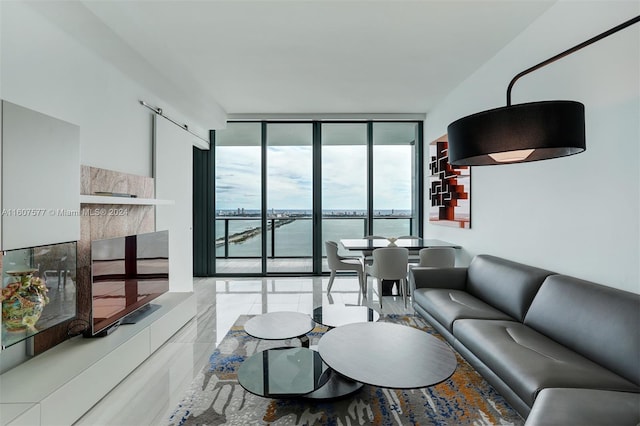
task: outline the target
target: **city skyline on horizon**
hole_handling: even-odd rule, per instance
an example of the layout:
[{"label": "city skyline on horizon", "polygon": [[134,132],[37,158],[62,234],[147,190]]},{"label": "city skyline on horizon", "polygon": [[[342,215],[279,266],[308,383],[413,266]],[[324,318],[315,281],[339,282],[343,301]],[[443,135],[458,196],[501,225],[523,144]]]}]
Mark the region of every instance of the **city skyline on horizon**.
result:
[{"label": "city skyline on horizon", "polygon": [[[367,211],[366,209],[322,209],[323,214],[329,212],[341,215],[352,214],[359,216],[366,215]],[[234,209],[216,209],[216,214],[223,213],[252,214],[260,214],[262,209],[247,209],[238,207]],[[267,212],[287,213],[312,213],[313,209],[298,209],[294,208],[290,209],[278,209],[272,208],[267,210]],[[373,211],[374,215],[386,212],[393,214],[412,213],[412,210],[408,209],[374,209]]]}]

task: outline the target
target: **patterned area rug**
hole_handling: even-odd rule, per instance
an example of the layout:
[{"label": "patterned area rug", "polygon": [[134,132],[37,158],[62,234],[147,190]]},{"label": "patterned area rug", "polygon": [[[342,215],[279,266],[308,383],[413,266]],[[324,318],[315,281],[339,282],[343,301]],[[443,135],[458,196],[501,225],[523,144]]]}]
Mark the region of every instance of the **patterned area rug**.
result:
[{"label": "patterned area rug", "polygon": [[[297,339],[278,341],[264,341],[248,336],[244,331],[243,325],[251,316],[242,315],[237,321],[211,356],[209,365],[199,373],[183,400],[168,420],[169,425],[361,425],[521,425],[525,422],[488,383],[457,353],[458,367],[449,379],[435,386],[410,390],[384,389],[366,385],[355,393],[341,399],[325,401],[311,401],[299,398],[293,399],[271,399],[258,397],[246,391],[238,384],[236,372],[243,360],[255,353],[269,348],[285,346],[299,346]],[[418,328],[445,340],[420,317],[411,315],[390,315],[381,317],[381,321],[393,322]],[[328,328],[318,326],[309,335],[311,345],[316,344]]]}]

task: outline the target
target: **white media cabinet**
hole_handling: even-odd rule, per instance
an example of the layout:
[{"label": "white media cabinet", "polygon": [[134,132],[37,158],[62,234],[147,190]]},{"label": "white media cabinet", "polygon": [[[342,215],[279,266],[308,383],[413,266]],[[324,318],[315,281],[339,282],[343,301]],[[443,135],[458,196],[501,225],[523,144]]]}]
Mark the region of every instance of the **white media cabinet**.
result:
[{"label": "white media cabinet", "polygon": [[70,339],[0,375],[0,426],[69,425],[74,423],[190,320],[196,315],[196,299],[193,293],[166,293],[152,302],[162,306],[135,324],[123,325],[104,338],[85,338],[78,336]]}]

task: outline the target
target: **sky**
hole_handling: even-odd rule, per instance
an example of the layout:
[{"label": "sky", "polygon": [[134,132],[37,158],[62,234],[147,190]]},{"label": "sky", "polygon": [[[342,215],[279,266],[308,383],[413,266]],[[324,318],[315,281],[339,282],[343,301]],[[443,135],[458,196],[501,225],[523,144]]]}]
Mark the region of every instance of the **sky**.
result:
[{"label": "sky", "polygon": [[[268,146],[267,151],[267,206],[269,210],[310,210],[312,206],[312,145],[300,146],[290,145],[286,146]],[[322,148],[322,176],[323,210],[348,211],[366,209],[366,145],[327,145]],[[216,151],[216,210],[234,210],[239,208],[260,210],[260,146],[217,146]],[[411,210],[411,145],[374,145],[374,210]]]}]

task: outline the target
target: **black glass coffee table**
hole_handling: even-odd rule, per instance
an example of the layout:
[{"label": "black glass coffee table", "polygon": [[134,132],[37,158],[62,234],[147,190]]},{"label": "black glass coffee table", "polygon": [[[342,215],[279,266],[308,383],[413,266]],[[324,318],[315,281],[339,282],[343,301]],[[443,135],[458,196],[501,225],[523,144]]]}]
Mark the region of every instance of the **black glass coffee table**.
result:
[{"label": "black glass coffee table", "polygon": [[306,395],[320,388],[327,383],[332,373],[316,351],[301,347],[287,347],[270,349],[257,353],[245,360],[240,366],[238,373],[238,381],[248,392],[264,397],[279,398]]},{"label": "black glass coffee table", "polygon": [[257,353],[244,361],[238,372],[238,379],[241,385],[250,392],[265,397],[301,397],[312,399],[328,399],[341,397],[353,393],[361,388],[362,384],[341,376],[330,369],[324,363],[318,364],[321,359],[317,351],[308,349],[310,340],[307,335],[316,325],[309,315],[297,312],[273,312],[256,316],[247,321],[244,326],[246,333],[254,337],[266,340],[281,340],[294,338],[300,339],[303,348],[292,347],[271,349]]},{"label": "black glass coffee table", "polygon": [[317,323],[333,328],[342,326],[348,324],[363,322],[377,322],[380,316],[378,312],[366,306],[338,304],[327,304],[313,309],[313,320]]},{"label": "black glass coffee table", "polygon": [[260,339],[269,340],[281,340],[295,338],[300,339],[302,346],[307,348],[309,345],[308,332],[312,331],[316,324],[308,314],[296,312],[281,311],[283,312],[273,312],[255,316],[245,323],[244,328],[247,334]]},{"label": "black glass coffee table", "polygon": [[[338,304],[326,304],[314,309],[313,314],[314,321],[327,327],[333,328],[342,326],[348,324],[363,322],[377,322],[380,316],[378,312],[366,306]],[[342,397],[354,393],[363,387],[362,383],[350,379],[334,371],[333,370],[330,379],[322,388],[306,397],[321,399]]]}]

